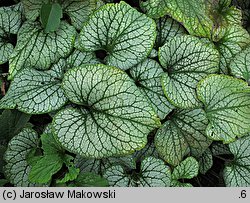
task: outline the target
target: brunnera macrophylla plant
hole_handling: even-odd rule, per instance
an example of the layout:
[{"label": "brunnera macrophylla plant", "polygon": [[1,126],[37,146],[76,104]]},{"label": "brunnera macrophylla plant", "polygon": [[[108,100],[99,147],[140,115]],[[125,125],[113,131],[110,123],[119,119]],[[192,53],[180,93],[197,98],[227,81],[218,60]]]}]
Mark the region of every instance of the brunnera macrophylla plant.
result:
[{"label": "brunnera macrophylla plant", "polygon": [[134,187],[181,187],[204,186],[250,186],[250,43],[249,26],[250,0],[137,0],[133,1],[91,0],[19,0],[0,6],[0,84],[1,88],[0,105],[0,186],[107,186]]}]

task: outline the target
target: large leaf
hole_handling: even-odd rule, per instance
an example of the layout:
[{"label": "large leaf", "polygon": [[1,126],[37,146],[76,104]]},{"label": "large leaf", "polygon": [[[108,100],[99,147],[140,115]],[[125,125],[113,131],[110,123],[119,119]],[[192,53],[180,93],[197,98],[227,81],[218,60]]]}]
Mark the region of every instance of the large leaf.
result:
[{"label": "large leaf", "polygon": [[22,70],[17,74],[8,91],[5,97],[0,100],[0,108],[12,109],[16,107],[21,111],[31,114],[38,114],[50,112],[58,109],[62,107],[68,100],[65,96],[63,91],[61,88],[61,81],[64,74],[64,70],[66,65],[64,60],[60,60],[58,63],[53,65],[50,70],[45,71],[41,71],[27,68]]},{"label": "large leaf", "polygon": [[247,48],[235,56],[231,62],[229,66],[232,74],[233,75],[236,77],[241,78],[245,80],[250,84],[250,47]]},{"label": "large leaf", "polygon": [[147,141],[147,136],[149,132],[160,125],[160,122],[152,108],[144,96],[127,75],[127,74],[116,68],[100,64],[98,65],[89,65],[83,66],[69,70],[65,75],[62,85],[66,95],[72,103],[83,105],[78,108],[68,108],[61,111],[54,117],[53,126],[58,139],[65,148],[72,152],[77,153],[85,157],[94,158],[101,158],[114,155],[128,154],[145,146]]},{"label": "large leaf", "polygon": [[164,119],[168,113],[169,114],[172,111],[173,107],[168,101],[165,96],[162,89],[161,80],[161,76],[163,72],[163,71],[159,63],[151,59],[146,59],[146,60],[133,67],[130,69],[130,73],[135,82],[138,87],[148,99],[156,112],[158,115],[160,119]]},{"label": "large leaf", "polygon": [[158,18],[160,19],[156,20],[157,30],[157,35],[155,45],[156,48],[158,48],[162,46],[171,39],[176,36],[181,36],[185,34],[186,32],[182,25],[178,23],[178,22],[167,16],[166,16],[162,18]]},{"label": "large leaf", "polygon": [[198,96],[205,106],[205,109],[209,123],[206,130],[206,133],[209,138],[216,140],[221,140],[225,143],[229,143],[235,140],[236,137],[241,137],[249,132],[250,132],[250,93],[250,89],[247,83],[239,79],[234,78],[229,76],[221,75],[211,75],[201,81],[198,86],[197,91]]},{"label": "large leaf", "polygon": [[190,36],[183,36],[181,37],[175,37],[165,44],[159,51],[159,59],[163,67],[166,72],[162,78],[162,83],[164,92],[169,101],[174,105],[180,108],[190,108],[199,107],[200,105],[196,95],[196,88],[198,81],[205,77],[209,74],[218,71],[219,53],[212,46],[201,41],[198,38]]},{"label": "large leaf", "polygon": [[4,157],[7,164],[6,164],[4,168],[5,174],[7,178],[10,182],[16,186],[26,187],[29,186],[34,186],[28,179],[28,175],[29,173],[31,168],[28,164],[26,159],[28,155],[32,150],[37,148],[38,147],[39,139],[37,134],[34,130],[27,128],[25,128],[9,142],[8,148],[6,152]]},{"label": "large leaf", "polygon": [[83,0],[85,1],[79,0],[66,0],[68,1],[64,1],[62,5],[64,11],[70,18],[72,25],[77,28],[76,29],[80,30],[85,22],[89,19],[89,15],[99,6],[99,1],[101,0]]},{"label": "large leaf", "polygon": [[43,4],[41,8],[40,16],[40,20],[43,26],[46,33],[52,32],[56,31],[59,27],[61,21],[62,15],[62,8],[60,4],[56,3],[49,3],[47,4]]},{"label": "large leaf", "polygon": [[30,115],[26,114],[23,113],[16,110],[4,110],[0,116],[0,142],[6,144],[7,144],[9,140],[20,132],[22,128],[26,125],[30,118]]},{"label": "large leaf", "polygon": [[83,49],[89,51],[105,50],[108,54],[104,59],[105,64],[114,66],[125,70],[130,68],[145,59],[150,53],[153,46],[156,35],[156,26],[154,21],[122,1],[118,4],[107,4],[103,6],[98,10],[92,14],[88,22],[85,23],[80,34],[80,41]]},{"label": "large leaf", "polygon": [[72,49],[76,32],[75,28],[66,23],[67,22],[62,21],[58,30],[52,33],[46,34],[38,23],[34,22],[26,21],[22,26],[19,31],[17,44],[15,48],[14,52],[11,56],[10,62],[9,79],[13,79],[14,76],[23,68],[35,67],[36,69],[40,69],[42,70],[47,69],[54,63],[58,61],[60,57],[64,57],[68,55]]},{"label": "large leaf", "polygon": [[205,132],[208,121],[204,111],[200,109],[196,109],[194,110],[178,110],[175,114],[171,116],[170,120],[167,120],[163,125],[157,132],[155,138],[155,145],[158,152],[163,159],[168,163],[175,166],[179,164],[187,153],[191,153],[192,155],[196,156],[203,153],[207,149],[211,142],[206,136]]},{"label": "large leaf", "polygon": [[147,15],[152,18],[157,18],[155,19],[162,17],[166,15],[167,11],[167,0],[140,0],[140,6],[143,11],[146,12]]},{"label": "large leaf", "polygon": [[228,67],[231,61],[235,55],[243,50],[246,46],[250,44],[250,36],[248,32],[240,26],[234,25],[236,26],[230,26],[221,40],[216,43],[216,45],[221,55],[220,64],[220,71],[227,74],[228,72]]},{"label": "large leaf", "polygon": [[180,0],[167,0],[167,13],[176,20],[182,23],[183,25],[188,31],[191,35],[195,35],[196,36],[212,38],[212,34],[211,32],[213,29],[213,22],[209,17],[207,13],[207,9],[206,7],[205,0],[184,0],[186,1]]},{"label": "large leaf", "polygon": [[223,173],[224,178],[226,186],[233,187],[249,187],[250,185],[250,164],[249,166],[250,160],[250,136],[249,136],[242,138],[234,142],[229,144],[230,151],[231,151],[234,156],[234,159],[232,163],[227,165],[224,170]]},{"label": "large leaf", "polygon": [[184,183],[184,184],[178,181],[180,179],[190,179],[198,175],[199,169],[199,165],[196,159],[192,157],[188,157],[183,161],[176,167],[174,169],[172,173],[172,181],[171,185],[174,186],[180,186],[189,187],[193,185]]},{"label": "large leaf", "polygon": [[122,187],[133,187],[137,186],[142,187],[169,187],[170,185],[171,179],[171,175],[170,168],[167,166],[165,164],[162,160],[154,158],[155,157],[147,157],[142,161],[140,171],[139,173],[132,171],[132,174],[127,174],[124,170],[120,165],[113,166],[106,170],[105,174],[104,172],[104,177],[109,181],[109,185],[111,186]]}]

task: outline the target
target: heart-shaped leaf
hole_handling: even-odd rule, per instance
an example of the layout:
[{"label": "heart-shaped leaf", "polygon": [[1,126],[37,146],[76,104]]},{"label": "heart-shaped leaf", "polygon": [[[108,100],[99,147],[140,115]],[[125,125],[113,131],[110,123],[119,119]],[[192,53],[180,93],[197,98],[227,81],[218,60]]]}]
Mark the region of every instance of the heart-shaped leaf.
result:
[{"label": "heart-shaped leaf", "polygon": [[14,52],[11,56],[9,67],[9,79],[13,79],[13,78],[17,73],[19,71],[25,67],[26,68],[34,67],[42,70],[49,69],[52,63],[54,63],[58,61],[60,57],[64,57],[68,55],[72,49],[74,40],[76,33],[75,28],[66,23],[62,21],[57,31],[49,34],[45,33],[38,23],[34,22],[26,21],[22,26],[19,31],[17,44],[15,48]]},{"label": "heart-shaped leaf", "polygon": [[203,153],[207,149],[211,142],[206,136],[205,132],[208,121],[204,111],[200,109],[196,109],[194,110],[180,110],[176,112],[171,116],[170,120],[167,120],[163,125],[157,132],[155,138],[155,145],[158,152],[163,159],[168,163],[175,166],[179,164],[187,153],[191,152],[192,155],[198,155]]},{"label": "heart-shaped leaf", "polygon": [[55,133],[63,146],[70,151],[89,158],[101,158],[114,155],[119,155],[128,154],[145,146],[147,141],[147,136],[149,132],[160,125],[160,122],[152,108],[145,97],[128,76],[122,71],[116,68],[100,64],[98,65],[89,65],[83,66],[69,70],[65,75],[62,85],[66,95],[73,103],[80,105],[78,108],[68,108],[61,111],[55,116],[53,124]]},{"label": "heart-shaped leaf", "polygon": [[80,41],[83,49],[89,51],[104,50],[103,58],[105,64],[117,67],[126,70],[139,63],[149,55],[153,47],[156,35],[156,26],[154,21],[122,1],[117,4],[107,4],[103,6],[98,10],[92,14],[88,22],[85,23],[80,34]]},{"label": "heart-shaped leaf", "polygon": [[225,168],[223,172],[225,174],[223,174],[226,186],[233,187],[249,187],[250,185],[250,164],[249,166],[250,160],[250,137],[249,135],[247,136],[229,144],[230,151],[231,151],[234,156],[234,159],[232,163],[228,164]]},{"label": "heart-shaped leaf", "polygon": [[206,130],[206,133],[209,138],[216,140],[221,140],[225,143],[229,143],[234,141],[236,137],[241,137],[245,135],[250,132],[250,101],[249,97],[250,93],[250,89],[247,83],[239,79],[234,78],[229,76],[221,75],[211,75],[204,79],[198,84],[197,93],[200,100],[205,105],[205,109],[209,123]]},{"label": "heart-shaped leaf", "polygon": [[65,66],[65,62],[62,58],[58,63],[53,65],[50,70],[45,71],[41,71],[33,69],[25,69],[21,71],[17,74],[8,91],[5,97],[0,100],[0,108],[12,109],[16,107],[21,111],[32,114],[38,114],[50,112],[58,109],[62,107],[68,100],[65,96],[63,91],[61,88],[61,82],[64,72]]},{"label": "heart-shaped leaf", "polygon": [[205,43],[199,40],[198,38],[190,36],[183,36],[179,37],[175,37],[165,44],[159,51],[159,59],[166,73],[163,75],[162,80],[163,89],[166,96],[171,103],[177,107],[182,108],[193,108],[201,106],[197,98],[196,93],[196,87],[198,82],[209,74],[218,71],[219,57],[219,53],[212,46]]},{"label": "heart-shaped leaf", "polygon": [[39,138],[37,133],[33,130],[28,128],[24,128],[19,134],[12,138],[8,145],[8,148],[5,154],[4,158],[7,164],[4,167],[5,174],[7,178],[10,182],[16,186],[26,187],[29,186],[33,186],[35,185],[29,182],[28,176],[31,168],[28,164],[26,159],[28,155],[32,150],[37,148],[39,143]]},{"label": "heart-shaped leaf", "polygon": [[130,73],[132,77],[135,81],[135,83],[142,92],[147,97],[160,119],[165,119],[166,115],[170,113],[174,107],[170,104],[166,98],[162,89],[161,81],[161,77],[162,73],[164,73],[159,63],[151,59],[146,59],[146,60],[136,66],[135,66],[130,69]]}]

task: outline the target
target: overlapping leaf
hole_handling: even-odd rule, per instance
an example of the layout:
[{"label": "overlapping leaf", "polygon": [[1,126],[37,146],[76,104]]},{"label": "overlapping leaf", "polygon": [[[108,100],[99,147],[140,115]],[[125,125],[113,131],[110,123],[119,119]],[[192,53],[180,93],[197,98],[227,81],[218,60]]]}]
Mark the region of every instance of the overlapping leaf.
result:
[{"label": "overlapping leaf", "polygon": [[103,6],[98,10],[92,14],[88,22],[85,23],[80,34],[80,41],[83,49],[89,51],[105,50],[108,54],[104,59],[105,64],[117,67],[125,70],[130,68],[143,60],[150,54],[156,36],[155,29],[156,31],[156,26],[153,20],[147,17],[122,1],[118,4],[107,4]]},{"label": "overlapping leaf", "polygon": [[31,167],[28,164],[26,159],[28,155],[32,150],[37,148],[39,143],[39,139],[37,134],[34,130],[27,128],[25,128],[16,136],[10,141],[9,145],[4,157],[7,164],[6,164],[4,168],[6,177],[7,177],[10,182],[16,186],[26,187],[29,186],[34,186],[28,179],[28,175],[30,171]]},{"label": "overlapping leaf", "polygon": [[227,165],[223,172],[224,174],[224,178],[226,186],[233,187],[249,187],[250,185],[250,164],[249,166],[250,160],[250,136],[246,136],[246,137],[240,139],[234,142],[229,144],[230,151],[232,152],[234,156],[234,160],[231,164]]},{"label": "overlapping leaf", "polygon": [[213,158],[212,153],[210,149],[208,149],[198,158],[199,166],[199,170],[201,174],[205,174],[213,165]]},{"label": "overlapping leaf", "polygon": [[198,96],[205,106],[205,109],[209,123],[206,132],[207,136],[215,140],[221,140],[225,143],[229,143],[235,140],[236,137],[241,137],[250,132],[250,122],[249,118],[250,114],[250,89],[247,83],[239,79],[234,78],[229,76],[221,75],[211,75],[201,81],[198,86],[197,91]]},{"label": "overlapping leaf", "polygon": [[176,167],[174,169],[172,173],[172,181],[171,185],[173,186],[184,187],[188,187],[192,186],[191,184],[187,183],[182,183],[177,180],[182,179],[190,179],[198,175],[199,169],[199,165],[196,159],[192,157],[188,157],[183,161]]},{"label": "overlapping leaf", "polygon": [[62,107],[68,100],[65,96],[63,91],[61,88],[61,82],[64,72],[65,64],[65,60],[60,60],[58,63],[53,65],[50,70],[45,71],[41,71],[27,68],[19,72],[12,83],[5,97],[0,100],[0,108],[12,109],[16,107],[21,111],[32,114],[39,114],[53,111],[58,109]]},{"label": "overlapping leaf", "polygon": [[146,12],[147,15],[152,18],[157,18],[155,19],[165,16],[167,12],[167,0],[148,0],[144,1],[140,0],[140,6],[143,11]]},{"label": "overlapping leaf", "polygon": [[106,170],[105,174],[104,172],[104,177],[109,181],[109,185],[111,186],[122,187],[133,187],[137,186],[142,187],[169,187],[170,185],[171,179],[171,175],[170,168],[167,166],[165,164],[162,160],[154,158],[155,157],[147,157],[142,161],[140,171],[138,174],[134,170],[131,175],[127,174],[125,170],[119,165],[113,166]]},{"label": "overlapping leaf", "polygon": [[166,72],[162,78],[162,83],[164,92],[169,101],[174,105],[180,108],[190,108],[199,107],[200,105],[196,95],[196,86],[199,81],[206,76],[211,73],[215,73],[218,69],[219,58],[219,54],[212,46],[205,43],[199,40],[198,38],[190,36],[184,36],[180,37],[175,37],[168,42],[162,47],[160,49],[159,53],[159,57],[161,64]]},{"label": "overlapping leaf", "polygon": [[233,75],[236,77],[241,78],[245,80],[250,84],[250,47],[247,48],[235,56],[231,62],[229,66],[232,74]]},{"label": "overlapping leaf", "polygon": [[221,73],[227,74],[228,72],[228,67],[230,63],[234,56],[243,50],[246,46],[250,44],[250,36],[248,32],[243,28],[240,26],[235,25],[228,28],[225,34],[221,40],[216,43],[216,45],[219,51],[221,56],[220,61],[220,69]]},{"label": "overlapping leaf", "polygon": [[157,132],[155,138],[155,145],[158,152],[163,159],[168,163],[175,166],[179,164],[187,153],[190,153],[196,156],[203,153],[211,143],[211,142],[206,136],[205,132],[208,121],[203,110],[199,109],[193,110],[182,110],[178,111],[173,115],[172,115],[171,119],[166,121],[163,125]]},{"label": "overlapping leaf", "polygon": [[74,40],[76,33],[75,28],[66,23],[62,21],[58,30],[55,32],[47,34],[45,33],[38,23],[26,21],[19,30],[17,44],[15,48],[14,52],[11,56],[9,67],[9,79],[13,79],[17,72],[24,68],[32,67],[43,70],[50,68],[51,64],[57,62],[60,57],[64,57],[69,54],[73,47]]},{"label": "overlapping leaf", "polygon": [[160,19],[156,20],[157,30],[157,35],[155,45],[156,48],[158,48],[162,46],[171,39],[176,36],[181,36],[185,34],[186,32],[182,25],[180,24],[176,21],[169,17],[165,16],[166,17],[158,18]]},{"label": "overlapping leaf", "polygon": [[129,154],[136,150],[144,147],[147,141],[147,137],[148,133],[160,124],[159,120],[145,97],[126,74],[122,71],[116,68],[99,64],[100,65],[88,65],[69,70],[65,75],[62,86],[65,91],[66,96],[74,103],[80,105],[79,108],[70,108],[60,111],[54,118],[53,125],[57,136],[62,145],[67,149],[71,151],[79,154],[85,157],[94,158],[100,158],[115,155]]},{"label": "overlapping leaf", "polygon": [[161,77],[162,73],[164,73],[160,65],[155,61],[151,59],[146,59],[146,60],[130,69],[130,73],[135,82],[138,87],[148,99],[156,112],[158,115],[160,119],[164,119],[168,113],[172,111],[173,107],[168,101],[165,96],[162,89],[161,81]]}]

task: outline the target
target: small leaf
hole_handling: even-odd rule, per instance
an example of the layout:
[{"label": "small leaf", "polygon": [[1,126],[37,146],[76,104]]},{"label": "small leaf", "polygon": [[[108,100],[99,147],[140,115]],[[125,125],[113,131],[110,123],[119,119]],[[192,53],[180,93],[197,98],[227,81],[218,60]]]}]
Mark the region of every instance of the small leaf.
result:
[{"label": "small leaf", "polygon": [[201,105],[197,98],[196,93],[196,87],[198,83],[201,79],[205,77],[209,74],[214,73],[218,71],[219,58],[219,54],[216,49],[195,37],[191,36],[183,36],[179,37],[174,37],[163,46],[159,50],[159,59],[161,64],[166,72],[162,77],[162,83],[164,92],[169,101],[175,106],[181,108],[191,108],[200,107]]},{"label": "small leaf", "polygon": [[47,155],[42,157],[33,165],[32,166],[29,175],[29,181],[33,183],[38,183],[42,184],[43,183],[47,183],[51,180],[52,176],[53,175],[59,171],[62,167],[63,163],[61,158],[56,154],[54,155]]},{"label": "small leaf", "polygon": [[205,109],[209,123],[206,130],[206,133],[209,138],[215,140],[220,140],[225,143],[229,143],[234,141],[236,137],[241,137],[245,135],[250,132],[250,101],[249,97],[250,89],[247,83],[239,79],[234,78],[229,76],[221,75],[211,75],[199,82],[197,89],[197,93],[200,100],[205,105]]},{"label": "small leaf", "polygon": [[196,176],[198,175],[199,169],[199,165],[196,159],[192,157],[188,157],[183,161],[176,167],[174,169],[172,174],[172,178],[173,180],[186,179],[191,179]]},{"label": "small leaf", "polygon": [[62,8],[60,4],[56,3],[49,3],[47,4],[43,4],[41,8],[40,15],[40,20],[44,28],[47,33],[56,31],[59,27],[60,23],[60,19],[62,18]]},{"label": "small leaf", "polygon": [[104,50],[107,55],[103,60],[105,64],[119,68],[124,70],[128,69],[137,64],[147,57],[151,53],[156,35],[156,25],[152,19],[139,12],[126,3],[122,1],[120,3],[114,4],[106,4],[92,14],[88,22],[84,24],[80,34],[80,41],[83,50],[92,51]]},{"label": "small leaf", "polygon": [[201,174],[206,174],[209,169],[213,166],[213,157],[211,152],[210,149],[208,149],[198,158],[199,166],[199,170]]},{"label": "small leaf", "polygon": [[211,142],[206,136],[205,132],[208,122],[204,111],[200,109],[193,110],[180,110],[174,113],[170,119],[166,121],[163,125],[157,132],[155,136],[155,145],[158,152],[161,157],[168,163],[174,166],[178,165],[182,160],[184,156],[190,153],[194,156],[200,155],[207,149]]},{"label": "small leaf", "polygon": [[68,167],[68,171],[65,175],[64,178],[61,179],[56,181],[56,183],[64,183],[75,180],[75,178],[76,180],[79,174],[80,170],[74,167],[75,166],[70,166]]},{"label": "small leaf", "polygon": [[91,158],[102,158],[114,155],[122,155],[129,154],[137,150],[142,148],[146,145],[148,133],[156,127],[160,125],[160,122],[148,101],[131,80],[124,72],[116,68],[99,64],[100,65],[87,65],[69,70],[65,75],[62,86],[66,95],[73,103],[83,105],[79,108],[68,108],[63,110],[56,114],[53,121],[54,132],[62,146],[70,151],[78,154],[84,157]]},{"label": "small leaf", "polygon": [[7,164],[4,167],[4,169],[6,177],[10,182],[16,186],[26,187],[29,186],[35,186],[35,184],[31,183],[28,178],[29,173],[31,168],[28,164],[26,158],[27,156],[32,150],[37,148],[39,140],[38,135],[34,130],[28,128],[24,128],[19,134],[12,138],[8,145],[7,151],[6,152],[4,156],[4,158]]},{"label": "small leaf", "polygon": [[234,159],[232,163],[227,165],[224,170],[223,173],[224,178],[226,186],[231,187],[249,187],[250,185],[250,164],[249,166],[250,160],[250,136],[248,135],[247,137],[241,138],[234,142],[229,144],[230,151],[234,154]]}]

